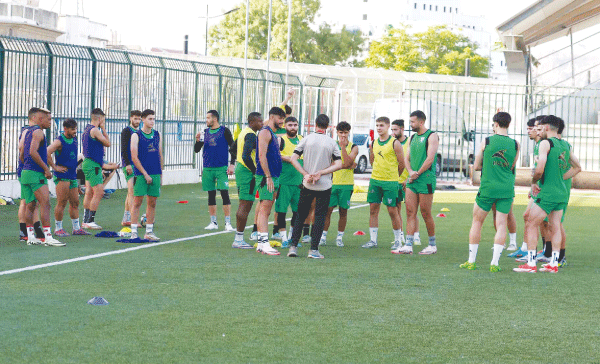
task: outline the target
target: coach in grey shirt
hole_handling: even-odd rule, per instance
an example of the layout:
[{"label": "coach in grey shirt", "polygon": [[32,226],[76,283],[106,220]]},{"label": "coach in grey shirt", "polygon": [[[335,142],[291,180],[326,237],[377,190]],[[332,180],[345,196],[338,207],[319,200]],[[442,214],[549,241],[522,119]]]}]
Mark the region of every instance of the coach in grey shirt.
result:
[{"label": "coach in grey shirt", "polygon": [[[316,118],[316,131],[300,141],[295,149],[291,159],[292,164],[303,176],[303,187],[300,194],[297,217],[294,225],[288,257],[296,257],[298,243],[301,237],[303,223],[310,212],[312,202],[316,198],[315,211],[315,219],[311,233],[311,248],[308,254],[309,258],[323,259],[323,255],[318,250],[319,243],[323,230],[332,188],[332,173],[342,168],[341,152],[336,142],[330,137],[325,134],[330,120],[326,115],[322,114]],[[300,156],[304,156],[304,167],[297,162]]]}]

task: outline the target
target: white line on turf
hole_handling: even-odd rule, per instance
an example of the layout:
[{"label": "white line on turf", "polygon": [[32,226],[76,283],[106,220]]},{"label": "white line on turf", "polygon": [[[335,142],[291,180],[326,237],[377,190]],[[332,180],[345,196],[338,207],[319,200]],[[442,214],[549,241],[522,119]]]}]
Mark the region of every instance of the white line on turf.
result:
[{"label": "white line on turf", "polygon": [[[0,276],[7,275],[40,269],[55,266],[98,258],[139,250],[163,245],[172,244],[184,241],[192,240],[221,234],[230,233],[229,231],[220,231],[218,232],[209,233],[188,237],[182,238],[161,242],[145,244],[129,248],[116,250],[107,252],[80,257],[36,265],[15,269],[3,271],[0,271]],[[370,204],[362,204],[360,205],[349,207],[352,209],[368,206]],[[254,227],[252,225],[250,226],[246,226],[246,229]],[[291,221],[289,217],[286,221]],[[269,222],[270,226],[274,222]]]}]

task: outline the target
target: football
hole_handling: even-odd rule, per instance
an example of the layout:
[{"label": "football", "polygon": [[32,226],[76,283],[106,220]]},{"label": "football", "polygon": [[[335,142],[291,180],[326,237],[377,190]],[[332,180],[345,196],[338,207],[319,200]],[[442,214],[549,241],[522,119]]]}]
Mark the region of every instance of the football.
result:
[{"label": "football", "polygon": [[143,214],[141,217],[140,221],[140,225],[145,228],[146,226],[147,221],[146,214]]}]

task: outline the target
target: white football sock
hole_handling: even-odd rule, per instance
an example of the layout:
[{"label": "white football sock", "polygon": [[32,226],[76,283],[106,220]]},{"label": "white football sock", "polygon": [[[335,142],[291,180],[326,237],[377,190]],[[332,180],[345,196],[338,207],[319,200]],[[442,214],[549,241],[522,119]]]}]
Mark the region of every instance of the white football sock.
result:
[{"label": "white football sock", "polygon": [[370,236],[370,241],[377,243],[378,228],[376,227],[371,227],[369,228]]},{"label": "white football sock", "polygon": [[493,253],[493,257],[491,263],[491,265],[498,265],[499,263],[499,259],[504,248],[504,245],[494,244],[493,249],[494,247]]},{"label": "white football sock", "polygon": [[532,267],[535,266],[536,266],[536,250],[528,250],[528,260],[527,264]]},{"label": "white football sock", "polygon": [[550,265],[553,267],[557,267],[558,265],[560,251],[554,251],[553,249],[552,254],[552,256],[550,261]]},{"label": "white football sock", "polygon": [[479,244],[469,244],[469,257],[468,262],[471,263],[475,263],[478,250]]}]

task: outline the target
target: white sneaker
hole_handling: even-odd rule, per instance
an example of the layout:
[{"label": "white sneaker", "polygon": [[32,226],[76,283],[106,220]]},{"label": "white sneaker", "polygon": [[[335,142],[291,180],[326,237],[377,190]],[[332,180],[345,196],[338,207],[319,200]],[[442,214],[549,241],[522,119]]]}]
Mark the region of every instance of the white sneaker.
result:
[{"label": "white sneaker", "polygon": [[390,251],[393,254],[409,254],[407,255],[413,254],[413,247],[408,245],[405,245],[405,246],[398,248],[400,249]]},{"label": "white sneaker", "polygon": [[518,248],[516,244],[510,244],[506,250],[509,251],[516,251]]},{"label": "white sneaker", "polygon": [[84,223],[80,226],[84,229],[98,230],[102,230],[102,227],[96,223],[95,222],[91,222],[89,223]]},{"label": "white sneaker", "polygon": [[225,229],[223,230],[228,231],[235,231],[235,230],[230,223],[226,223],[225,225]]},{"label": "white sneaker", "polygon": [[397,250],[402,247],[402,242],[400,241],[394,241],[392,244],[391,250]]},{"label": "white sneaker", "polygon": [[262,253],[262,246],[263,244],[259,242],[256,245],[256,251],[260,253]]},{"label": "white sneaker", "polygon": [[218,230],[218,224],[215,223],[211,221],[211,223],[205,227],[205,230]]},{"label": "white sneaker", "polygon": [[437,252],[437,248],[436,246],[428,245],[427,247],[420,252],[418,253],[421,255],[431,255],[436,253]]},{"label": "white sneaker", "polygon": [[243,249],[253,249],[253,246],[249,245],[244,241],[237,242],[239,241],[234,241],[232,244],[232,248]]},{"label": "white sneaker", "polygon": [[414,236],[413,246],[414,245],[421,245],[421,242],[420,235],[416,235],[418,236]]},{"label": "white sneaker", "polygon": [[57,240],[52,237],[46,237],[44,243],[47,246],[54,246],[59,247],[66,246],[66,243],[63,243]]},{"label": "white sneaker", "polygon": [[263,243],[262,252],[262,254],[270,255],[274,256],[276,255],[280,255],[280,252],[274,248],[268,243]]},{"label": "white sneaker", "polygon": [[252,232],[250,236],[250,240],[253,241],[257,241],[258,239],[258,234],[255,230],[255,232]]},{"label": "white sneaker", "polygon": [[44,242],[42,240],[35,237],[32,239],[28,239],[27,241],[27,245],[42,245]]},{"label": "white sneaker", "polygon": [[326,244],[326,238],[322,237],[321,238],[319,244],[319,246],[325,246]]},{"label": "white sneaker", "polygon": [[152,242],[156,242],[161,240],[152,232],[151,233],[147,233],[144,235],[144,239],[148,240]]},{"label": "white sneaker", "polygon": [[344,243],[343,243],[342,239],[336,239],[336,246],[339,247],[344,247]]},{"label": "white sneaker", "polygon": [[305,243],[311,243],[311,239],[312,240],[310,236],[309,235],[305,235],[302,239],[302,241],[300,242]]},{"label": "white sneaker", "polygon": [[370,241],[362,245],[362,248],[377,248],[377,243],[372,241]]}]

